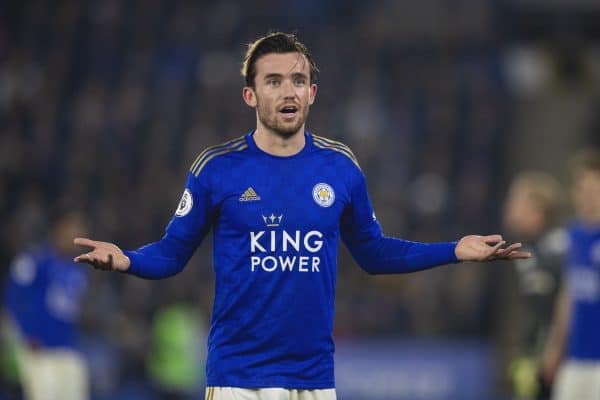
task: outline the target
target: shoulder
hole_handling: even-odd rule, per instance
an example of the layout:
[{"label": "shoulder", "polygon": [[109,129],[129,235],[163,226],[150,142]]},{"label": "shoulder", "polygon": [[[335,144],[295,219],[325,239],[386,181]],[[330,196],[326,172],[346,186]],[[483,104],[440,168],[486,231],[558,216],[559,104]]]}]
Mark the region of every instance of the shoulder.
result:
[{"label": "shoulder", "polygon": [[581,240],[585,240],[596,233],[592,230],[583,222],[580,220],[576,219],[571,221],[567,228],[568,235],[572,241],[576,242]]},{"label": "shoulder", "polygon": [[312,140],[315,147],[325,152],[329,152],[330,154],[337,155],[350,162],[359,170],[361,169],[356,157],[350,148],[345,144],[341,142],[327,138],[311,133]]},{"label": "shoulder", "polygon": [[231,154],[236,154],[248,148],[245,134],[234,139],[217,145],[211,146],[203,150],[196,158],[192,164],[189,171],[192,174],[197,178],[203,170],[210,164],[221,158],[226,157]]},{"label": "shoulder", "polygon": [[47,255],[42,246],[38,246],[27,250],[14,257],[10,265],[10,276],[15,283],[24,286],[30,285],[36,278],[39,267],[43,262]]}]

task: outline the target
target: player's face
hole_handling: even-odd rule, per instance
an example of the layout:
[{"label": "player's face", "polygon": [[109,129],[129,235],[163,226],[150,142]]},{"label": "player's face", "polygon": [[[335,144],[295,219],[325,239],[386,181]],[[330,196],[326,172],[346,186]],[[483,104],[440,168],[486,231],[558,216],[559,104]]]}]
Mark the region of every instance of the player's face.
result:
[{"label": "player's face", "polygon": [[303,130],[308,114],[310,105],[314,102],[317,88],[315,84],[310,84],[310,64],[304,55],[300,53],[271,53],[260,57],[255,63],[256,71],[254,88],[244,88],[244,98],[246,103],[257,110],[258,123],[279,136],[287,138]]},{"label": "player's face", "polygon": [[529,189],[522,183],[514,183],[511,187],[507,198],[505,204],[503,219],[505,228],[512,233],[520,235],[534,236],[540,233],[544,227],[545,220],[543,211],[539,205],[531,198]]},{"label": "player's face", "polygon": [[600,222],[600,171],[591,170],[587,170],[579,173],[575,178],[573,188],[573,198],[576,211],[581,219],[591,222]]},{"label": "player's face", "polygon": [[64,215],[60,219],[54,226],[52,239],[59,252],[69,256],[78,254],[81,250],[77,246],[73,244],[73,237],[83,237],[87,236],[87,225],[83,216],[77,212],[73,212]]}]

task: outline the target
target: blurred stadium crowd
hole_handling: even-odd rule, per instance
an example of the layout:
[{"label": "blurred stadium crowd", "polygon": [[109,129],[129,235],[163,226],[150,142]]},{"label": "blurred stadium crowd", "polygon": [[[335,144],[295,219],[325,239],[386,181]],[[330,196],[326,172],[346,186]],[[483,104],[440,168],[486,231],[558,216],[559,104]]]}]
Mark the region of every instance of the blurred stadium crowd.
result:
[{"label": "blurred stadium crowd", "polygon": [[[500,21],[506,10],[482,1],[361,2],[348,0],[273,2],[127,0],[77,1],[9,1],[0,6],[0,194],[0,260],[4,269],[16,254],[43,237],[49,211],[60,204],[75,204],[85,210],[94,237],[132,248],[159,239],[177,204],[188,168],[202,148],[239,136],[254,127],[254,115],[241,101],[240,61],[247,43],[270,29],[294,30],[308,46],[321,69],[318,98],[309,118],[309,131],[345,142],[353,149],[366,174],[375,208],[385,232],[413,240],[432,241],[453,239],[470,232],[490,232],[500,230],[501,208],[510,175],[519,169],[538,165],[563,178],[560,165],[570,150],[592,142],[599,122],[592,117],[600,104],[600,58],[598,44],[568,30],[555,41],[522,46]],[[339,267],[336,324],[337,336],[436,336],[496,338],[506,311],[504,299],[505,264],[483,268],[472,265],[454,266],[407,276],[370,278],[342,251]],[[82,324],[98,393],[109,393],[124,382],[146,382],[156,314],[172,304],[189,304],[206,326],[211,308],[213,282],[208,239],[181,275],[159,282],[92,271]],[[548,115],[548,110],[558,109],[568,101],[569,116]],[[577,118],[579,126],[553,125],[551,121]],[[560,46],[564,37],[573,52],[562,52]],[[548,147],[546,155],[538,154],[541,138]]]}]

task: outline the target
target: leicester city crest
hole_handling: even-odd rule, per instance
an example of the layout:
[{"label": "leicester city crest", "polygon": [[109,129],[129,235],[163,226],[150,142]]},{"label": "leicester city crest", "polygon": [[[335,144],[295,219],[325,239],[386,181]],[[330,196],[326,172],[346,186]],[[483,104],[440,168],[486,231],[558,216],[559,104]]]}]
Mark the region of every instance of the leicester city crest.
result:
[{"label": "leicester city crest", "polygon": [[335,199],[335,193],[332,187],[325,183],[317,183],[313,188],[312,192],[314,201],[321,207],[328,207],[332,205]]}]

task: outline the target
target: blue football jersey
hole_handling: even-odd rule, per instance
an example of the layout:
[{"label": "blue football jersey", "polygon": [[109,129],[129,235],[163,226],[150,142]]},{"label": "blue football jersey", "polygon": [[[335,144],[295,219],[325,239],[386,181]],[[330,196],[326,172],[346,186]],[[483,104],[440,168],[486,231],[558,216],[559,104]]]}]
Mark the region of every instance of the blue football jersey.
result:
[{"label": "blue football jersey", "polygon": [[49,246],[45,245],[23,253],[16,257],[11,264],[5,288],[5,308],[19,331],[21,336],[30,343],[45,347],[63,347],[72,348],[77,345],[77,324],[81,309],[81,301],[87,289],[87,271],[73,262],[71,258],[60,255]]},{"label": "blue football jersey", "polygon": [[335,386],[333,368],[334,343],[332,338],[338,245],[340,236],[360,265],[370,273],[408,272],[456,261],[454,242],[430,244],[412,242],[383,236],[369,199],[364,176],[354,155],[346,145],[305,132],[306,144],[299,153],[286,158],[265,153],[257,147],[251,133],[221,145],[208,148],[192,164],[180,204],[160,241],[126,253],[131,261],[130,273],[147,278],[163,278],[181,270],[208,231],[213,230],[213,265],[216,279],[214,305],[208,342],[207,385],[254,388],[275,387],[306,389],[331,388]]},{"label": "blue football jersey", "polygon": [[568,357],[574,359],[593,360],[600,361],[600,226],[592,227],[577,223],[569,228],[570,246],[567,261],[567,282],[571,300],[571,321],[569,329]]}]

